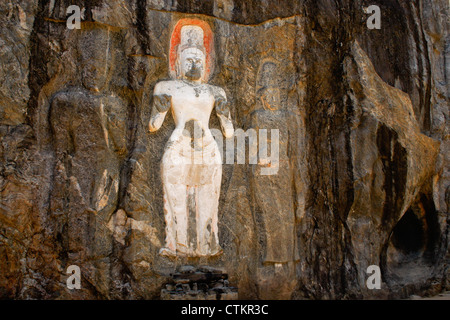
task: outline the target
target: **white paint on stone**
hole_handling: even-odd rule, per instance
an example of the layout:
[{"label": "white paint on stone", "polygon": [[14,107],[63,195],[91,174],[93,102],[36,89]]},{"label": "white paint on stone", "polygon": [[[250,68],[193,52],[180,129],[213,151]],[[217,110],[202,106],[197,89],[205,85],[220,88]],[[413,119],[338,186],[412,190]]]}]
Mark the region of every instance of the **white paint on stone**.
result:
[{"label": "white paint on stone", "polygon": [[[161,166],[164,195],[164,210],[166,226],[165,247],[161,249],[160,254],[168,256],[213,256],[222,253],[218,238],[218,206],[222,173],[222,162],[220,150],[209,128],[209,121],[212,110],[215,106],[225,137],[231,137],[234,132],[229,110],[226,106],[226,95],[223,89],[206,83],[205,68],[206,57],[203,42],[203,30],[197,26],[184,26],[181,30],[181,40],[178,50],[176,79],[169,81],[161,81],[155,86],[153,108],[149,126],[150,132],[155,132],[160,128],[169,109],[171,110],[176,126],[166,146]],[[195,214],[195,229],[193,218]]]}]

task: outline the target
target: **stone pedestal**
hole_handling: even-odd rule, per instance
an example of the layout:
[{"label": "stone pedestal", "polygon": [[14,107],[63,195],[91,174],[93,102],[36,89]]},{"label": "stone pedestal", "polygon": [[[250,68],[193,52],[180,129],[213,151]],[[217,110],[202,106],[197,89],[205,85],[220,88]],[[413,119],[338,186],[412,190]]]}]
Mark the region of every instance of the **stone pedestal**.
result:
[{"label": "stone pedestal", "polygon": [[183,266],[175,273],[171,274],[171,278],[170,280],[161,291],[161,300],[238,300],[238,289],[235,287],[229,287],[228,274],[222,270],[206,266],[203,266],[196,268],[192,266]]}]

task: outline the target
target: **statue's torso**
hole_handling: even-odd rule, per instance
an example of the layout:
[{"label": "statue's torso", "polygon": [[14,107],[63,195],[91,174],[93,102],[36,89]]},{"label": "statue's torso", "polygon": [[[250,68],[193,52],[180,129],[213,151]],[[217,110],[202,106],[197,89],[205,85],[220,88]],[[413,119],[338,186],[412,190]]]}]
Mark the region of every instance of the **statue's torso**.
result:
[{"label": "statue's torso", "polygon": [[206,135],[210,135],[209,126],[209,120],[215,101],[215,87],[205,84],[192,85],[180,80],[174,80],[172,81],[165,81],[160,83],[160,90],[159,94],[165,94],[171,96],[171,107],[174,120],[176,127],[172,136],[171,140],[179,136],[189,121],[194,120],[203,130]]}]

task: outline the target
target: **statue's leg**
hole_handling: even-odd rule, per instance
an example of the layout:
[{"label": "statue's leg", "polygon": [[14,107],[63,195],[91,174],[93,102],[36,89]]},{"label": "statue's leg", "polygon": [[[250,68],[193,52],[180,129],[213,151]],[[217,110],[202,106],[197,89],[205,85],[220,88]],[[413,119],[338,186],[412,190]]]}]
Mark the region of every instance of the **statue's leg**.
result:
[{"label": "statue's leg", "polygon": [[198,207],[196,220],[197,222],[197,235],[198,243],[197,250],[199,255],[204,256],[213,256],[222,253],[222,250],[219,244],[218,233],[218,209],[222,172],[221,165],[213,164],[214,165],[207,166],[206,169],[210,175],[209,183],[199,185],[197,189],[198,195]]},{"label": "statue's leg", "polygon": [[164,211],[166,226],[166,248],[161,249],[161,254],[170,255],[176,255],[177,252],[183,253],[187,253],[188,249],[188,241],[187,237],[188,231],[187,188],[184,182],[186,173],[186,165],[179,161],[179,151],[176,145],[168,148],[163,158],[162,167],[162,178],[164,194]]},{"label": "statue's leg", "polygon": [[161,250],[160,254],[175,255],[178,253],[185,254],[189,254],[188,235],[188,217],[189,213],[187,199],[187,181],[189,170],[190,153],[188,151],[190,148],[189,140],[179,140],[174,142],[169,143],[167,147],[161,163],[161,169],[164,194],[164,209],[166,225],[166,247]]},{"label": "statue's leg", "polygon": [[265,253],[263,262],[275,264],[286,263],[295,259],[295,215],[292,201],[281,201],[284,199],[292,199],[292,192],[290,188],[290,181],[289,176],[285,169],[281,169],[277,175],[261,175],[257,172],[253,177],[254,193],[256,204],[259,208],[258,227],[265,236],[264,251]]},{"label": "statue's leg", "polygon": [[164,209],[165,227],[165,231],[166,235],[165,240],[165,247],[161,249],[160,253],[166,255],[176,255],[176,236],[174,216],[169,204],[166,188],[164,186]]},{"label": "statue's leg", "polygon": [[185,185],[165,182],[164,185],[164,200],[165,204],[164,207],[166,226],[166,247],[173,252],[179,251],[178,252],[186,253],[188,246],[187,238],[188,216],[186,197],[187,190]]}]

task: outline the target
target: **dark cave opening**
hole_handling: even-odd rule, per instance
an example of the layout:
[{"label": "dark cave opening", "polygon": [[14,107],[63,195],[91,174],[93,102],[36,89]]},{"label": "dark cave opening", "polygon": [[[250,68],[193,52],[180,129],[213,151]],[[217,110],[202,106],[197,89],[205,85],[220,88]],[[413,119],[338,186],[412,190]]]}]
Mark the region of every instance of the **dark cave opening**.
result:
[{"label": "dark cave opening", "polygon": [[413,256],[420,256],[424,258],[426,262],[434,263],[438,256],[439,246],[439,240],[441,235],[437,212],[434,205],[433,200],[431,195],[421,194],[418,201],[409,208],[394,228],[391,237],[392,244],[397,250],[406,255]]},{"label": "dark cave opening", "polygon": [[441,257],[443,253],[442,246],[442,234],[440,226],[439,216],[436,210],[431,193],[421,193],[399,221],[394,228],[386,248],[385,255],[381,257],[383,262],[384,276],[385,281],[392,285],[397,284],[403,285],[425,281],[430,277],[433,272],[433,268]]},{"label": "dark cave opening", "polygon": [[400,220],[397,224],[393,230],[392,238],[392,242],[394,246],[402,252],[406,254],[410,254],[416,252],[421,251],[425,244],[425,235],[423,223],[417,216],[412,209],[409,209]]}]

